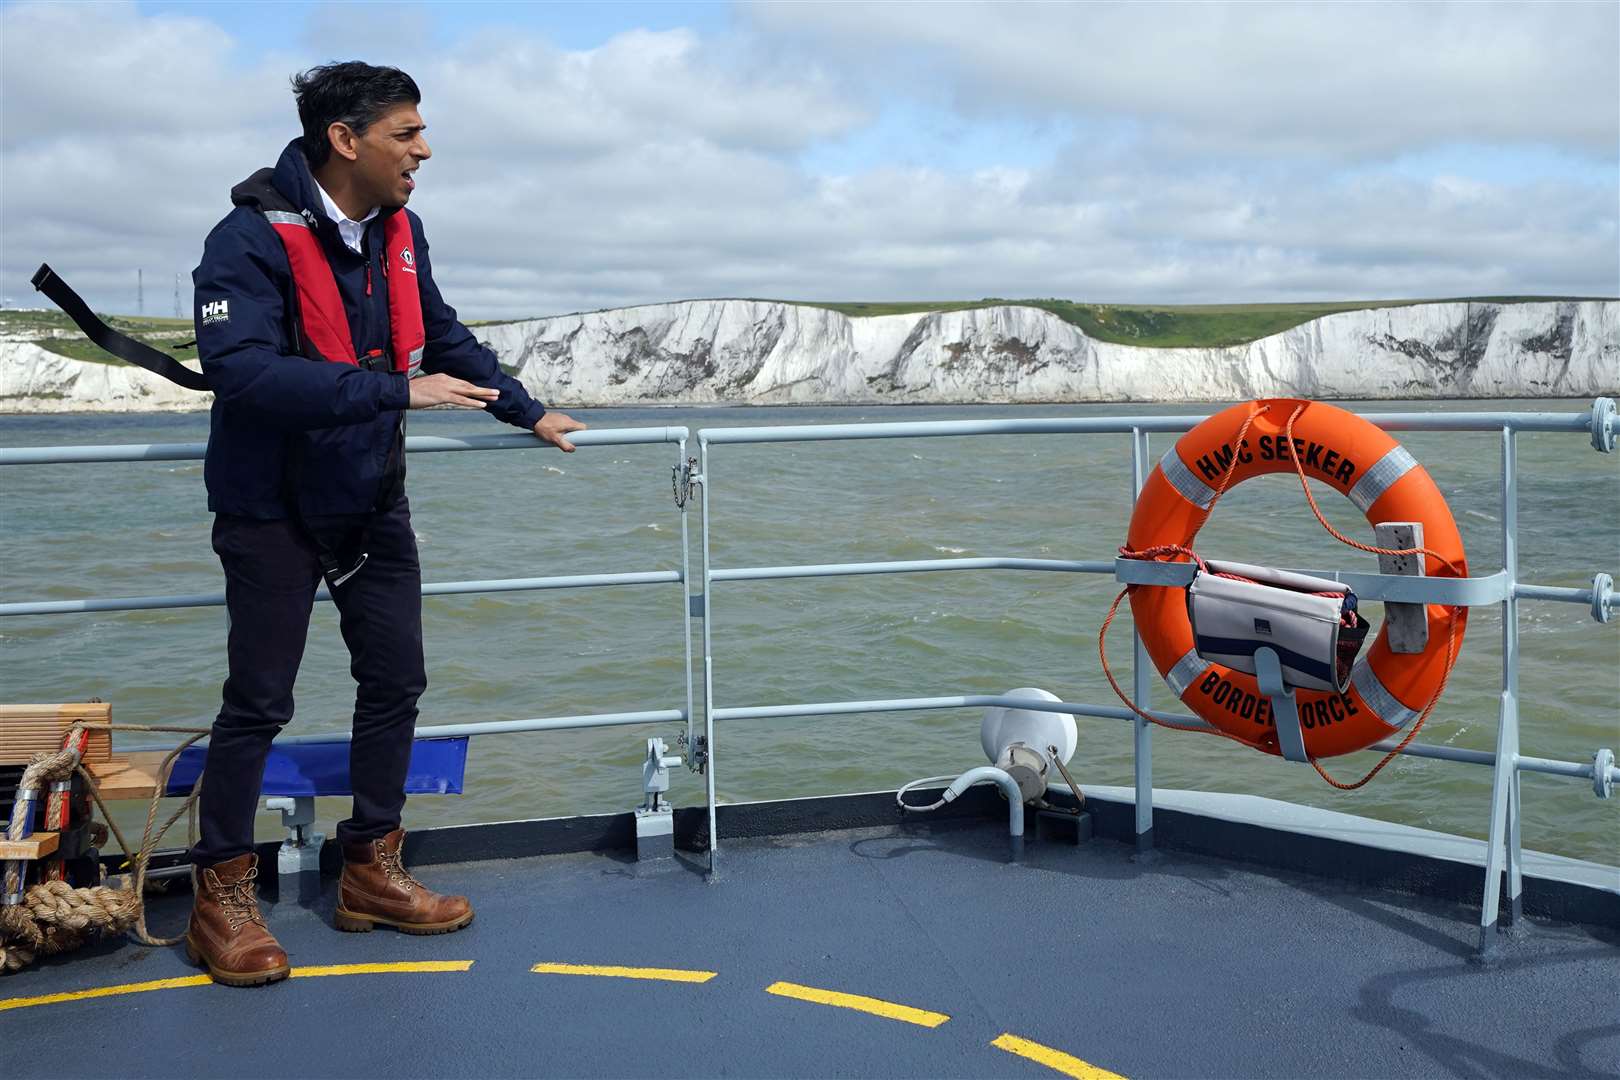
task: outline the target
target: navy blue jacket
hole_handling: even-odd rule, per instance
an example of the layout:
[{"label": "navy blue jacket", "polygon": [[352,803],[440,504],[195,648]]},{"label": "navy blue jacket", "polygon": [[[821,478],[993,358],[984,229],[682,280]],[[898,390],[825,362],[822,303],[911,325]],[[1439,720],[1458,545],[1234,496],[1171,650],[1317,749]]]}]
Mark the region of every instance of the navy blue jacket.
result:
[{"label": "navy blue jacket", "polygon": [[273,184],[292,204],[315,216],[315,232],[331,264],[358,354],[381,349],[382,369],[308,359],[296,353],[291,330],[296,293],[284,246],[259,210],[236,206],[208,235],[201,263],[194,272],[196,332],[201,363],[215,393],[204,473],[210,511],[262,519],[287,518],[289,498],[296,496],[302,515],[365,513],[376,508],[409,399],[407,375],[389,370],[388,281],[382,271],[384,217],[397,211],[408,214],[412,231],[426,338],[422,373],[446,373],[501,392],[486,410],[500,420],[529,430],[546,411],[517,381],[501,371],[493,351],[478,343],[441,297],[433,279],[428,247],[419,217],[407,209],[384,210],[366,225],[362,256],[343,244],[296,140],[287,147],[274,168]]}]

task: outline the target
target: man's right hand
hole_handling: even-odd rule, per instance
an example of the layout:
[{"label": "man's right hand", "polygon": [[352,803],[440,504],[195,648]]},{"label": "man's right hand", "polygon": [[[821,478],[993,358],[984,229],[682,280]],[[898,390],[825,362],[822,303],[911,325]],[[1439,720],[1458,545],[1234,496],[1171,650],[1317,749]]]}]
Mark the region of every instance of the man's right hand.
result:
[{"label": "man's right hand", "polygon": [[487,403],[499,398],[499,390],[480,386],[447,374],[434,374],[411,379],[409,383],[409,409],[422,409],[445,404],[468,408],[485,408]]}]

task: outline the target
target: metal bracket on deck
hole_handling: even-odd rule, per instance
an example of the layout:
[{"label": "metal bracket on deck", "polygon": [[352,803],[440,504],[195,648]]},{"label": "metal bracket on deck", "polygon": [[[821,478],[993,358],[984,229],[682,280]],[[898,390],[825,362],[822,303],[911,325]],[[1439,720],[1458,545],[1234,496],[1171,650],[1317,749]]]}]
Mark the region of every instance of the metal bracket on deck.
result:
[{"label": "metal bracket on deck", "polygon": [[[1378,557],[1381,575],[1425,577],[1424,557],[1421,553],[1424,543],[1423,523],[1419,522],[1381,522],[1374,525],[1376,546],[1388,550],[1396,550],[1409,553],[1396,555],[1379,553]],[[1385,630],[1392,653],[1416,655],[1426,651],[1430,640],[1426,605],[1391,601],[1385,601]]]},{"label": "metal bracket on deck", "polygon": [[[1417,604],[1439,604],[1459,606],[1481,606],[1501,603],[1512,589],[1503,570],[1487,576],[1457,578],[1408,576],[1395,574],[1374,574],[1346,571],[1297,568],[1284,568],[1289,571],[1328,579],[1350,586],[1360,600]],[[1151,562],[1120,557],[1115,562],[1115,581],[1122,584],[1186,587],[1190,584],[1197,569],[1194,564]]]},{"label": "metal bracket on deck", "polygon": [[697,734],[689,739],[685,732],[677,734],[677,744],[684,750],[688,751],[687,764],[690,771],[700,775],[704,774],[706,770],[708,757],[707,748],[707,739],[705,735]]},{"label": "metal bracket on deck", "polygon": [[696,469],[699,463],[697,458],[691,458],[675,465],[672,472],[672,489],[675,505],[684,513],[690,498],[693,487],[702,483],[701,474],[696,473]]},{"label": "metal bracket on deck", "polygon": [[667,747],[661,738],[649,738],[643,772],[644,804],[635,809],[635,828],[638,861],[673,857],[673,810],[663,797],[670,787],[669,768],[681,764],[680,756],[666,756]]},{"label": "metal bracket on deck", "polygon": [[1279,658],[1273,649],[1261,646],[1254,654],[1258,687],[1261,692],[1269,696],[1281,754],[1288,761],[1304,763],[1309,760],[1306,754],[1298,711],[1293,691],[1284,685]]},{"label": "metal bracket on deck", "polygon": [[287,834],[278,852],[277,865],[281,896],[285,898],[296,897],[300,900],[312,899],[319,894],[320,853],[325,839],[324,835],[313,831],[315,820],[315,798],[311,796],[267,798],[264,803],[266,809],[279,811]]}]

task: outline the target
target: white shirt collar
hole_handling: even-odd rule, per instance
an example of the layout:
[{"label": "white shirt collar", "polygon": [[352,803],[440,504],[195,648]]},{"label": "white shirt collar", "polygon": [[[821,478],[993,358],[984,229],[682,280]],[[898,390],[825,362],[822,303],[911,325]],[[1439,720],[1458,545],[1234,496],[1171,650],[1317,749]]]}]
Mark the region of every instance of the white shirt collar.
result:
[{"label": "white shirt collar", "polygon": [[362,239],[365,225],[379,214],[380,208],[374,207],[358,221],[348,218],[324,188],[316,181],[317,188],[322,198],[326,214],[337,224],[341,238],[347,247],[358,254],[362,252]]}]

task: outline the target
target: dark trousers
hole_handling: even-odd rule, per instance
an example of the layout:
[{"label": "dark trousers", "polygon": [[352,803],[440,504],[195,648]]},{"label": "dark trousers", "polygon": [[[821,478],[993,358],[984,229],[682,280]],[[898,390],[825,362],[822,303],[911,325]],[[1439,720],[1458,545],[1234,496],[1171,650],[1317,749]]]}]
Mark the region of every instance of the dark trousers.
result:
[{"label": "dark trousers", "polygon": [[[305,646],[314,595],[322,577],[317,556],[305,532],[290,520],[266,521],[216,514],[212,543],[225,571],[228,615],[228,677],[208,748],[199,811],[200,840],[191,854],[196,865],[211,865],[252,851],[254,819],[271,740],[294,715],[293,687]],[[364,517],[310,518],[305,527],[334,550],[349,552],[355,527],[364,524],[365,566],[334,593],[357,687],[350,756],[354,814],[336,826],[339,842],[362,842],[385,835],[400,826],[419,698],[426,686],[421,627],[420,568],[407,500],[402,498],[390,508]]]}]

